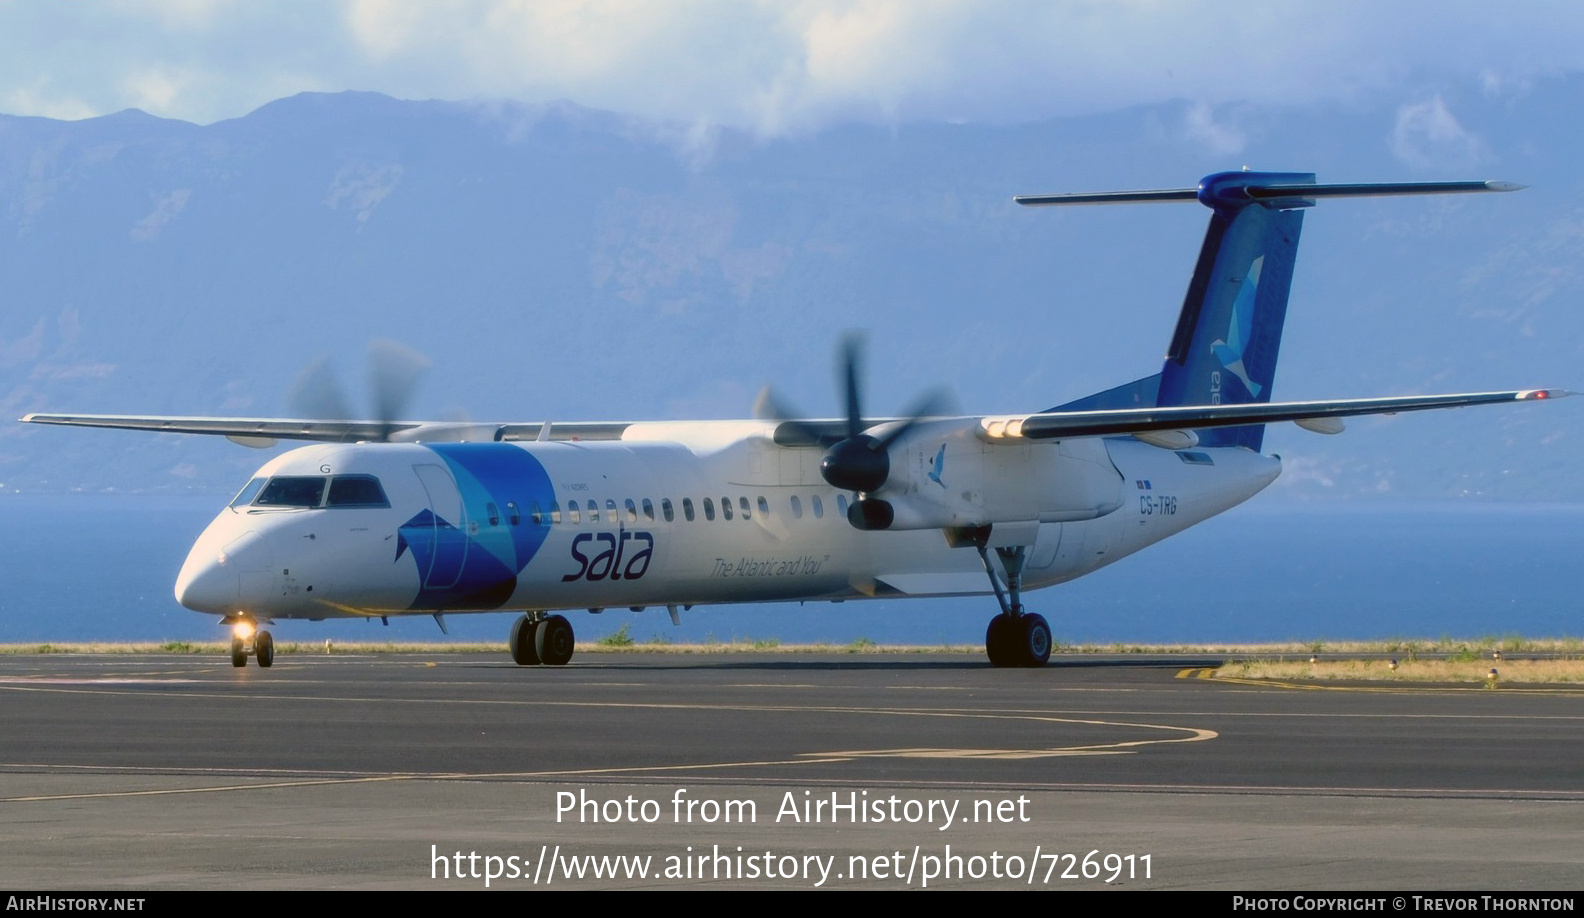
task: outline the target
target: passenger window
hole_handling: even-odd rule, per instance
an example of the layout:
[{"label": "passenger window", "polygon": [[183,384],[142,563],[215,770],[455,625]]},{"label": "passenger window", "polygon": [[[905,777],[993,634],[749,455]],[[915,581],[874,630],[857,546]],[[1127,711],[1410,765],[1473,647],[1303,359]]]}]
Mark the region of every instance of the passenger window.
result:
[{"label": "passenger window", "polygon": [[798,496],[794,495],[790,499],[790,505],[792,514],[794,519],[802,519],[802,507],[801,502]]},{"label": "passenger window", "polygon": [[761,496],[757,498],[757,503],[759,511],[762,516],[769,516],[769,508],[768,503],[765,497]]},{"label": "passenger window", "polygon": [[509,523],[513,526],[519,525],[521,521],[521,517],[518,506],[515,502],[508,502],[506,506]]},{"label": "passenger window", "polygon": [[599,511],[597,502],[593,500],[586,501],[587,517],[588,521],[592,524],[597,524],[599,521]]},{"label": "passenger window", "polygon": [[494,527],[499,525],[500,515],[497,505],[492,502],[487,502],[486,507],[487,515],[490,527]]},{"label": "passenger window", "polygon": [[581,523],[579,506],[576,501],[569,501],[567,508],[567,515],[569,523],[575,525]]},{"label": "passenger window", "polygon": [[706,521],[713,521],[715,517],[714,505],[712,499],[707,497],[703,499],[703,510]]},{"label": "passenger window", "polygon": [[746,496],[739,496],[739,502],[742,518],[746,520],[751,518],[750,505]]},{"label": "passenger window", "polygon": [[838,494],[837,499],[837,507],[838,515],[845,518],[848,513],[848,504],[844,494]]},{"label": "passenger window", "polygon": [[728,497],[723,497],[721,504],[722,520],[729,521],[733,519],[733,511],[731,499]]},{"label": "passenger window", "polygon": [[271,479],[263,489],[256,501],[257,506],[312,508],[318,507],[322,500],[327,480],[322,477],[311,477],[281,476]]},{"label": "passenger window", "polygon": [[695,512],[693,503],[690,498],[684,498],[682,503],[684,515],[687,522],[691,522],[695,520]]},{"label": "passenger window", "polygon": [[666,522],[674,522],[674,510],[672,502],[669,498],[664,498],[661,503],[663,518]]},{"label": "passenger window", "polygon": [[536,527],[544,524],[544,516],[537,501],[530,501],[530,523]]},{"label": "passenger window", "polygon": [[821,499],[817,494],[811,497],[811,505],[813,516],[817,519],[823,518],[823,507]]},{"label": "passenger window", "polygon": [[619,522],[617,505],[614,499],[606,499],[606,522],[615,523]]},{"label": "passenger window", "polygon": [[552,501],[550,505],[550,517],[552,524],[560,524],[562,521],[561,510],[557,501]]},{"label": "passenger window", "polygon": [[654,521],[655,517],[654,508],[652,502],[647,498],[642,499],[642,508],[645,519],[649,521]]},{"label": "passenger window", "polygon": [[637,523],[637,513],[636,506],[633,500],[629,498],[625,500],[625,506],[627,513],[627,521],[630,523]]}]

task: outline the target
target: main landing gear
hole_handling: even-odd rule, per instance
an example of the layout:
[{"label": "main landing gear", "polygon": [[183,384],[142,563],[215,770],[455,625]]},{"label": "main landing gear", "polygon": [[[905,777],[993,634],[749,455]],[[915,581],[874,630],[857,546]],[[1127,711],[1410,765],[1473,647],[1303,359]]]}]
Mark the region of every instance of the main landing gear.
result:
[{"label": "main landing gear", "polygon": [[231,662],[234,668],[245,668],[249,656],[254,656],[260,668],[269,668],[273,665],[274,652],[272,635],[267,630],[258,630],[256,621],[250,619],[237,619],[226,623],[232,624],[231,653]]},{"label": "main landing gear", "polygon": [[1053,645],[1049,626],[1044,616],[1026,611],[1021,603],[1021,575],[1027,550],[1023,546],[995,548],[1006,572],[1007,591],[1003,591],[1000,580],[989,558],[985,539],[979,539],[975,545],[1003,612],[991,619],[987,628],[985,644],[990,663],[998,667],[1039,667],[1047,664]]},{"label": "main landing gear", "polygon": [[513,625],[509,639],[509,646],[514,662],[520,665],[565,665],[571,658],[575,644],[575,636],[570,622],[564,616],[539,613],[523,614]]}]

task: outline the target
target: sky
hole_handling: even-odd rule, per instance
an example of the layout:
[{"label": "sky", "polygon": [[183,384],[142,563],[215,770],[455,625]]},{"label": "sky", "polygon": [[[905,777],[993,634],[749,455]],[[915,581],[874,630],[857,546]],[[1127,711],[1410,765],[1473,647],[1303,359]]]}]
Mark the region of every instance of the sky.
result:
[{"label": "sky", "polygon": [[[408,100],[568,102],[670,124],[705,150],[722,130],[764,139],[802,139],[848,123],[887,127],[933,122],[1008,125],[1164,106],[1178,118],[1166,156],[1214,168],[1298,166],[1324,170],[1357,149],[1369,172],[1333,175],[1337,180],[1500,178],[1539,185],[1490,220],[1513,232],[1491,251],[1442,250],[1462,208],[1489,206],[1452,201],[1399,212],[1358,202],[1305,226],[1310,250],[1342,262],[1359,254],[1345,245],[1357,234],[1434,280],[1432,256],[1470,261],[1452,279],[1469,289],[1438,307],[1464,330],[1487,327],[1456,311],[1474,299],[1508,311],[1522,333],[1460,343],[1456,353],[1491,368],[1483,385],[1580,385],[1566,347],[1531,348],[1530,339],[1577,342],[1575,298],[1584,281],[1584,212],[1576,204],[1579,116],[1568,94],[1544,91],[1584,72],[1584,2],[1473,2],[1101,0],[1022,2],[987,0],[538,0],[269,0],[0,1],[0,113],[77,120],[130,109],[205,125],[240,117],[274,100],[304,92],[373,91]],[[1332,350],[1287,348],[1291,392],[1342,362],[1360,366],[1357,388],[1304,393],[1313,397],[1401,393],[1400,377],[1439,392],[1434,344],[1414,337],[1414,325],[1363,281],[1306,268],[1306,306],[1326,302],[1320,281],[1333,280],[1373,307],[1368,335]],[[1355,493],[1394,457],[1426,454],[1448,465],[1467,463],[1467,430],[1455,419],[1416,418],[1411,425],[1361,421],[1346,463],[1294,444],[1284,481]],[[1526,462],[1539,425],[1572,426],[1580,398],[1564,404],[1556,422],[1484,421],[1514,458],[1497,470],[1541,481],[1576,482],[1577,451],[1554,447],[1539,470]],[[1136,136],[1136,119],[1087,119],[1081,152],[1113,151]],[[767,375],[784,382],[789,370],[778,366],[730,388],[706,373],[689,389],[745,407]],[[128,230],[130,245],[148,243],[188,200],[177,188]],[[1312,307],[1294,312],[1288,334],[1296,341],[1338,316]],[[1202,217],[1186,213],[1170,257],[1189,263]],[[565,392],[534,392],[516,411],[564,410]],[[206,447],[184,444],[165,464],[186,475]],[[1155,361],[1164,326],[1143,331],[1139,352]],[[1404,354],[1381,358],[1375,340],[1410,340]],[[255,390],[279,391],[286,384],[253,368]],[[31,318],[0,349],[33,343]],[[1523,361],[1537,350],[1568,365],[1528,367]],[[1296,124],[1314,133],[1280,142],[1278,127]],[[828,380],[821,343],[808,375]],[[1337,139],[1322,132],[1362,124],[1370,131]],[[1163,303],[1180,303],[1180,278],[1173,275]],[[743,231],[744,246],[783,241]],[[1078,374],[1098,387],[1129,378]],[[124,410],[153,410],[142,391]],[[1016,187],[1010,191],[1094,190],[1086,187]],[[1000,193],[984,206],[1014,211]],[[1195,173],[1172,170],[1170,180],[1187,184]],[[1054,379],[1072,368],[1060,365],[1040,369]],[[1085,213],[1072,220],[1133,219]],[[520,396],[510,385],[479,387]],[[1426,452],[1425,440],[1453,447]]]},{"label": "sky", "polygon": [[[1510,202],[1354,202],[1306,225],[1306,262],[1291,322],[1283,360],[1294,394],[1328,397],[1536,384],[1577,387],[1576,303],[1584,284],[1584,184],[1576,165],[1584,148],[1584,3],[1515,4],[1335,2],[832,0],[571,0],[446,2],[178,0],[70,3],[0,0],[0,113],[75,120],[136,108],[157,116],[213,125],[300,92],[374,91],[405,100],[568,102],[680,127],[698,164],[721,148],[715,182],[730,182],[741,131],[776,169],[775,149],[810,164],[812,149],[842,149],[838,125],[893,127],[892,138],[929,136],[910,174],[929,194],[909,202],[923,218],[975,220],[980,206],[996,214],[982,225],[1044,228],[1159,225],[1169,248],[1143,268],[1127,268],[1126,298],[1175,307],[1202,217],[1193,213],[1021,215],[1006,204],[1010,193],[1187,184],[1203,172],[1240,167],[1316,170],[1324,180],[1506,179],[1536,186]],[[621,281],[656,302],[717,269],[781,271],[803,224],[752,209],[769,196],[728,205],[680,177],[673,198],[640,195],[592,214],[601,226],[636,200],[649,208],[620,233],[593,233],[595,273],[644,255]],[[1038,408],[1138,374],[1158,359],[1159,335],[1109,321],[1106,337],[1072,345],[1105,370],[1065,362],[983,375],[964,410],[997,410],[1013,385],[1039,389]],[[678,380],[674,400],[638,416],[725,416],[742,412],[769,377],[807,407],[830,403],[825,345],[814,362]],[[83,197],[95,208],[128,207],[127,263],[206,212],[192,190],[213,175],[148,189],[110,182],[124,196]],[[8,163],[12,217],[26,224],[49,192],[88,194],[86,177],[112,173],[90,149],[78,170],[48,148]],[[396,185],[416,193],[425,177],[418,161],[332,164],[332,187],[303,193],[333,211],[361,193],[356,233]],[[38,302],[0,312],[0,371],[78,308],[53,282],[38,284]],[[999,133],[1033,144],[991,141],[1014,185],[969,188],[980,167],[959,165],[947,135]],[[613,415],[603,399],[561,391],[543,401],[582,418]],[[921,386],[899,373],[876,381],[875,403],[896,407]],[[814,203],[857,227],[877,204],[825,196]],[[257,392],[286,390],[279,368],[263,363],[239,371]],[[1458,248],[1449,229],[1467,207],[1494,215]],[[1131,228],[1114,237],[1086,229],[1072,241],[1155,245]],[[904,259],[924,235],[895,242],[894,276],[923,275]],[[1371,281],[1405,263],[1414,310],[1397,287]],[[929,121],[995,125],[985,132],[911,130]],[[1080,278],[1063,276],[1059,309],[1085,300]],[[947,272],[959,299],[979,293],[966,270]],[[1448,382],[1443,352],[1481,372]],[[1332,389],[1341,348],[1360,373]],[[106,352],[77,362],[94,374],[120,361]],[[873,192],[902,168],[864,173]],[[471,391],[444,405],[484,412]],[[1342,343],[1325,336],[1357,326],[1370,332]],[[954,187],[937,215],[935,179]],[[471,333],[458,326],[448,346],[463,352]],[[1305,472],[1295,457],[1287,479],[1336,475]],[[428,391],[433,402],[447,396],[438,372]],[[15,413],[58,406],[12,400]],[[1322,270],[1324,264],[1355,265],[1357,274]],[[1058,274],[1081,257],[1044,265]],[[934,368],[915,360],[907,369],[928,376]],[[33,385],[13,370],[13,392]],[[962,211],[954,195],[981,195]],[[822,180],[842,170],[821,159]],[[1352,313],[1308,306],[1342,302]],[[110,137],[135,118],[103,126]],[[1398,448],[1423,451],[1408,433]],[[697,219],[720,231],[697,234]]]},{"label": "sky", "polygon": [[701,135],[725,127],[767,137],[794,135],[845,123],[896,124],[923,121],[1020,122],[1175,101],[1189,102],[1192,139],[1218,154],[1237,154],[1260,108],[1300,105],[1388,106],[1398,112],[1388,144],[1409,168],[1439,165],[1449,152],[1477,162],[1482,141],[1459,122],[1458,100],[1473,95],[1501,98],[1524,93],[1535,81],[1584,69],[1584,4],[1448,2],[1166,2],[1162,0],[1075,0],[1068,2],[986,2],[982,0],[645,0],[425,0],[421,3],[384,0],[179,0],[61,3],[42,0],[0,0],[0,112],[74,120],[129,109],[205,124],[243,115],[266,102],[303,91],[371,90],[406,99],[557,101],[660,119]]}]

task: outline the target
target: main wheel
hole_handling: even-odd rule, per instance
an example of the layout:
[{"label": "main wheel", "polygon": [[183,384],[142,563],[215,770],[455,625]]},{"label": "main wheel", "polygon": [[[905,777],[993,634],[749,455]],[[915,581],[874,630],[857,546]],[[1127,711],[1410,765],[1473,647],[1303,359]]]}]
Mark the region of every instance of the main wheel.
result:
[{"label": "main wheel", "polygon": [[247,662],[247,654],[243,640],[239,637],[233,637],[231,641],[231,662],[234,667],[241,668],[246,666]]},{"label": "main wheel", "polygon": [[513,624],[509,639],[509,649],[515,663],[526,666],[537,665],[541,662],[536,645],[536,638],[540,623],[532,621],[527,615],[522,615]]},{"label": "main wheel", "polygon": [[1053,646],[1049,625],[1042,615],[1027,612],[1019,622],[1021,639],[1018,646],[1020,660],[1018,665],[1033,667],[1042,667],[1048,662]]},{"label": "main wheel", "polygon": [[260,631],[254,636],[255,650],[258,666],[262,668],[268,668],[272,666],[274,653],[272,635],[267,631]]},{"label": "main wheel", "polygon": [[564,665],[571,659],[575,644],[575,639],[572,627],[567,619],[559,615],[552,615],[540,621],[535,633],[535,645],[539,660],[546,665]]},{"label": "main wheel", "polygon": [[1014,630],[1019,622],[1002,612],[991,619],[987,628],[985,643],[988,658],[993,666],[1002,667],[1017,665],[1014,658]]}]

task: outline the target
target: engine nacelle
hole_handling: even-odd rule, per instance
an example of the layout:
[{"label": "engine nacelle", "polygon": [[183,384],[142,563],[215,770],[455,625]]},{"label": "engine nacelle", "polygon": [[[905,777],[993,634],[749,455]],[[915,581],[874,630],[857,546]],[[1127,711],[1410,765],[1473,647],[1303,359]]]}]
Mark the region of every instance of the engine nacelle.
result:
[{"label": "engine nacelle", "polygon": [[985,441],[978,436],[976,424],[957,421],[921,422],[887,449],[888,474],[880,487],[859,494],[849,509],[849,520],[856,528],[902,530],[971,527],[1011,521],[1069,522],[1099,518],[1118,509],[1123,502],[1123,480],[1100,439],[1089,438],[1066,441]]}]

